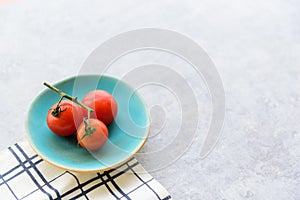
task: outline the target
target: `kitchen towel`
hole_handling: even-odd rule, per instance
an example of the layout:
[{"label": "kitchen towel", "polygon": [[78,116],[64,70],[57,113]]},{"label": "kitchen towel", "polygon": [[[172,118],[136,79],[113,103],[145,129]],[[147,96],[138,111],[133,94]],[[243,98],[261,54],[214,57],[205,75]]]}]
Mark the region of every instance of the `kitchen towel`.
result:
[{"label": "kitchen towel", "polygon": [[10,200],[11,199],[37,200],[50,199],[73,199],[88,200],[99,199],[103,200],[118,199],[124,200],[133,199],[141,200],[154,199],[164,200],[171,199],[171,197],[162,185],[155,180],[141,165],[134,157],[128,161],[115,168],[104,172],[83,174],[63,170],[44,161],[33,151],[26,140],[23,140],[0,152],[0,199]]}]

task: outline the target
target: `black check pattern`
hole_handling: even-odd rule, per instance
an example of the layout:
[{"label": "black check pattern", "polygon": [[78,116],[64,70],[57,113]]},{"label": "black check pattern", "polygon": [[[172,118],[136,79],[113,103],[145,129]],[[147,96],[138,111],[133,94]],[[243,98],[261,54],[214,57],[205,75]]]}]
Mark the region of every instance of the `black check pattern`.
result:
[{"label": "black check pattern", "polygon": [[[135,158],[130,159],[128,162],[108,171],[90,174],[80,174],[59,169],[45,162],[31,150],[26,141],[23,141],[12,146],[0,153],[0,199],[21,199],[25,200],[38,199],[48,199],[52,200],[57,199],[118,199],[122,200],[139,199],[152,199],[165,200],[172,198],[165,189],[152,177],[145,171]],[[143,173],[140,173],[142,169]]]}]

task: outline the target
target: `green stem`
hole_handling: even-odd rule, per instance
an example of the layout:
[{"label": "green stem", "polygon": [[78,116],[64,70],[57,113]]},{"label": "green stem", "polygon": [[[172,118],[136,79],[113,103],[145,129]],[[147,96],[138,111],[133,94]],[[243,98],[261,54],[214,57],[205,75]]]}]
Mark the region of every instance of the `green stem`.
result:
[{"label": "green stem", "polygon": [[[84,108],[88,111],[88,119],[86,120],[84,120],[85,126],[85,133],[80,139],[78,142],[78,144],[87,136],[91,136],[96,129],[95,128],[90,126],[89,121],[90,117],[90,113],[94,111],[94,110],[88,107],[82,103],[83,102],[78,101],[77,97],[73,97],[67,94],[55,87],[45,82],[44,81],[44,85],[48,87],[50,89],[57,93],[61,96],[59,102],[58,100],[57,106],[54,110],[53,112],[57,111],[57,112],[61,112],[59,103],[60,104],[63,98],[64,98],[68,99]],[[59,115],[56,113],[55,113],[55,115]]]},{"label": "green stem", "polygon": [[59,117],[60,113],[63,112],[60,107],[60,104],[62,100],[62,99],[65,97],[61,96],[58,102],[56,107],[52,110],[51,114],[55,117]]},{"label": "green stem", "polygon": [[59,107],[59,105],[63,99],[64,97],[65,96],[61,96],[57,104],[57,107]]},{"label": "green stem", "polygon": [[77,144],[78,146],[79,144],[85,137],[90,136],[94,133],[96,129],[95,128],[90,126],[89,123],[89,121],[88,120],[84,120],[85,128],[85,132],[83,136],[82,134],[82,136],[79,140]]},{"label": "green stem", "polygon": [[45,82],[44,81],[44,85],[47,86],[47,87],[60,95],[60,98],[55,109],[53,110],[52,114],[58,116],[60,112],[63,112],[60,109],[60,105],[59,105],[63,99],[64,98],[68,99],[79,105],[84,108],[88,111],[88,116],[87,120],[84,120],[85,129],[85,133],[84,134],[79,140],[77,144],[77,145],[87,136],[88,136],[92,135],[95,131],[96,130],[95,128],[90,126],[89,121],[91,116],[91,112],[95,111],[93,109],[88,107],[85,105],[80,101],[78,101],[77,97],[73,97],[65,93],[59,89]]},{"label": "green stem", "polygon": [[88,107],[82,103],[83,102],[78,101],[77,97],[73,97],[67,94],[55,87],[45,82],[44,81],[44,85],[48,87],[50,89],[59,94],[61,97],[58,103],[59,104],[63,98],[69,99],[70,100],[84,108],[88,111],[88,119],[90,119],[90,112],[93,112],[94,110]]}]

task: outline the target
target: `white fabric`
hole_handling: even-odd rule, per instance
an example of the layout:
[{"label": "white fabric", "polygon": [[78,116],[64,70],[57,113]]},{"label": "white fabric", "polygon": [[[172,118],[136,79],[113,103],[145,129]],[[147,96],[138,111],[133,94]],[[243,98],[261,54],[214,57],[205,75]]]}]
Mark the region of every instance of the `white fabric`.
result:
[{"label": "white fabric", "polygon": [[126,163],[121,165],[115,169],[109,170],[105,172],[88,174],[83,174],[65,171],[50,164],[44,161],[32,151],[27,141],[24,140],[4,150],[0,154],[0,199],[8,200],[13,199],[35,200],[52,199],[123,199],[172,199],[167,191],[150,175],[142,167],[134,157]]}]

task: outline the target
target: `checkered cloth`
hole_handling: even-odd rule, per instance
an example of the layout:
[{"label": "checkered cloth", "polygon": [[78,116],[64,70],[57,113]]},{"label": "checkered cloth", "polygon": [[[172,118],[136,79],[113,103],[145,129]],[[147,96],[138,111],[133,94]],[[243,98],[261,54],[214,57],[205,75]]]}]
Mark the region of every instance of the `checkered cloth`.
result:
[{"label": "checkered cloth", "polygon": [[145,171],[135,158],[130,159],[127,163],[121,165],[114,169],[99,173],[83,174],[65,171],[49,164],[44,161],[32,151],[27,141],[24,140],[0,152],[0,199],[10,200],[11,199],[37,200],[50,199],[108,199],[158,199],[165,200],[171,198],[167,191],[151,176]]}]

